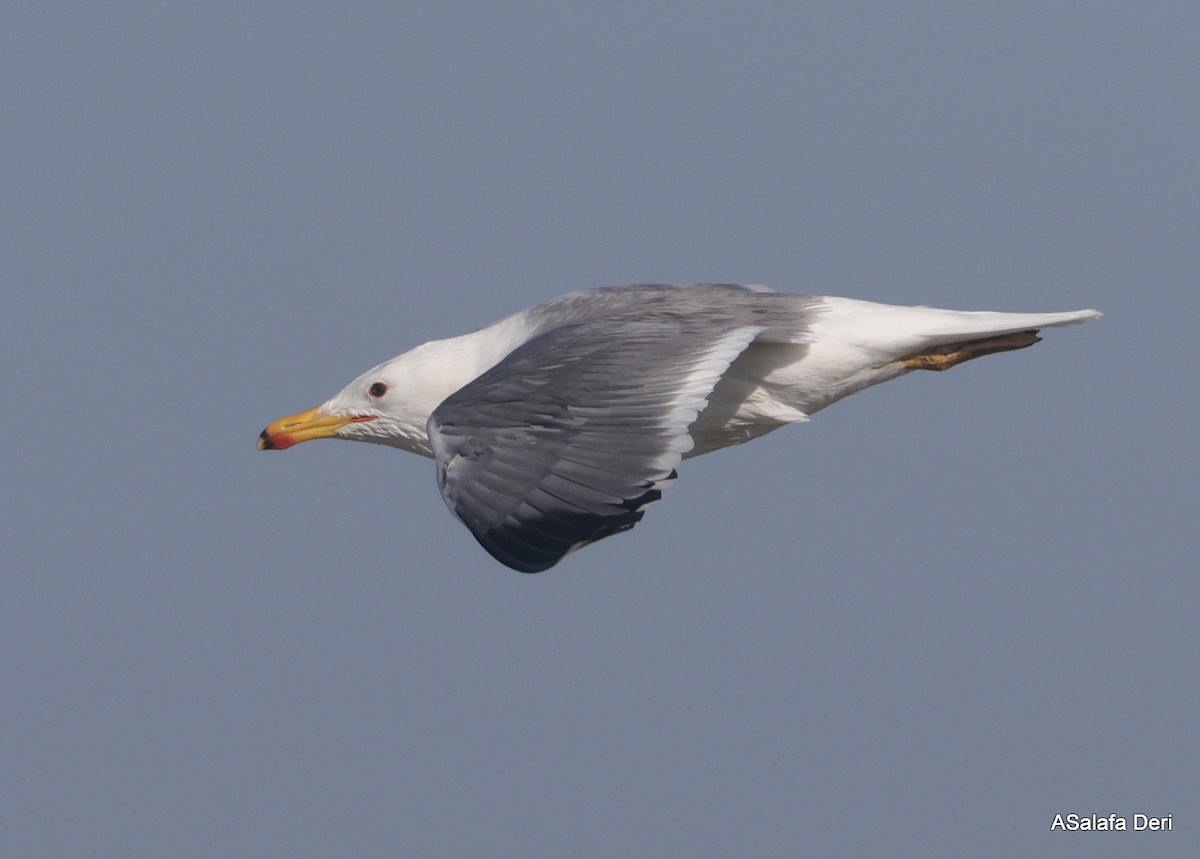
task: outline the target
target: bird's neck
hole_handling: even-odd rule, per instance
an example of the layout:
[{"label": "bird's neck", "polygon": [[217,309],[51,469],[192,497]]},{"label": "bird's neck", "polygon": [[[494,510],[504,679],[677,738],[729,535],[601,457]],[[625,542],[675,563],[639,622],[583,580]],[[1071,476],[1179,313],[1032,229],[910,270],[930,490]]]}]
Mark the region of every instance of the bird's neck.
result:
[{"label": "bird's neck", "polygon": [[406,394],[407,417],[406,436],[400,446],[427,456],[432,456],[426,433],[426,425],[434,410],[447,398],[499,362],[525,339],[523,333],[505,320],[487,328],[461,336],[428,342],[413,349],[404,357],[411,365],[407,373]]}]

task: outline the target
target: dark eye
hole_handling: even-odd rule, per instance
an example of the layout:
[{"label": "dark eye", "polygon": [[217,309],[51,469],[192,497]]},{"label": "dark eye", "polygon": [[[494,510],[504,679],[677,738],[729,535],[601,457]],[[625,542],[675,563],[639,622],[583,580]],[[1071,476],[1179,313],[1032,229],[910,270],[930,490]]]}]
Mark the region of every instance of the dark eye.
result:
[{"label": "dark eye", "polygon": [[374,382],[368,390],[369,395],[375,398],[379,398],[385,395],[388,390],[388,386],[382,382]]}]

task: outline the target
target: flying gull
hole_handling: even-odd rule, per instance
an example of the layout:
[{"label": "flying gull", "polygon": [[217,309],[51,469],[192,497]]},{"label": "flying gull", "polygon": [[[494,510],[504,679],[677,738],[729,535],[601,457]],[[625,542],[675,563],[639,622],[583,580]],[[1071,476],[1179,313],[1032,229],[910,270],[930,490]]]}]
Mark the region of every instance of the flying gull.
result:
[{"label": "flying gull", "polygon": [[672,480],[682,459],[754,439],[787,424],[800,422],[843,397],[917,369],[944,370],[975,357],[1033,346],[1039,329],[1081,323],[1101,316],[1094,310],[1054,313],[967,312],[887,305],[845,298],[789,295],[754,286],[703,284],[686,286],[644,285],[591,289],[554,298],[470,334],[425,343],[366,372],[322,406],[272,422],[260,435],[258,449],[284,449],[314,438],[339,438],[384,444],[433,458],[442,499],[489,553],[506,566],[525,572],[545,571],[575,549],[633,527]]}]

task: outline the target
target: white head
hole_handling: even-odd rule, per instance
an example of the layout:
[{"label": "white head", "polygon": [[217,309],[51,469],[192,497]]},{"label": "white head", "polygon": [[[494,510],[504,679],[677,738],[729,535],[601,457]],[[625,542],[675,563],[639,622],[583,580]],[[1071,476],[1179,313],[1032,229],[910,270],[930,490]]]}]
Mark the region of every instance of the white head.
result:
[{"label": "white head", "polygon": [[442,401],[477,374],[475,367],[464,366],[463,355],[454,340],[426,343],[379,365],[356,379],[331,399],[316,408],[280,419],[263,430],[258,443],[259,450],[285,449],[301,442],[321,438],[338,438],[384,444],[432,457],[426,433],[427,418]]}]

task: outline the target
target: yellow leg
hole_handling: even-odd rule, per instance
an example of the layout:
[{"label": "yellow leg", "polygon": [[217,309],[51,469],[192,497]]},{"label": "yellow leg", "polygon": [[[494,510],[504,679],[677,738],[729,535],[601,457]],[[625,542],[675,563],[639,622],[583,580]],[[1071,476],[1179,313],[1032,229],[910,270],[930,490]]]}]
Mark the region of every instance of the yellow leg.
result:
[{"label": "yellow leg", "polygon": [[1025,348],[1033,345],[1041,340],[1036,331],[1031,330],[976,340],[939,346],[907,356],[900,361],[906,368],[943,371],[963,362],[989,354]]}]

